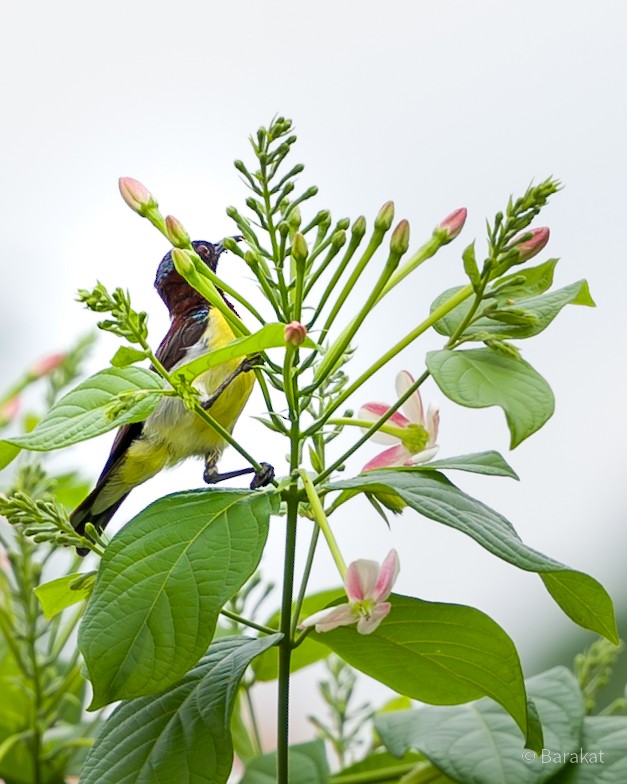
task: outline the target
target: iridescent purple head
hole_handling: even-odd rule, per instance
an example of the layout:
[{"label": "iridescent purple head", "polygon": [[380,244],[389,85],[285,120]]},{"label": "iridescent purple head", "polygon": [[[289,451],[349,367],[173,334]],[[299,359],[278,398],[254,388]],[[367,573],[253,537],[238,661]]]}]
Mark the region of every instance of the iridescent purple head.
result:
[{"label": "iridescent purple head", "polygon": [[[197,307],[199,303],[203,303],[204,299],[181,277],[174,267],[171,252],[168,252],[160,262],[155,279],[155,287],[171,314],[184,311],[191,307]],[[205,241],[193,241],[192,245],[197,254],[212,271],[216,272],[219,257],[225,251],[221,243],[215,244]]]}]

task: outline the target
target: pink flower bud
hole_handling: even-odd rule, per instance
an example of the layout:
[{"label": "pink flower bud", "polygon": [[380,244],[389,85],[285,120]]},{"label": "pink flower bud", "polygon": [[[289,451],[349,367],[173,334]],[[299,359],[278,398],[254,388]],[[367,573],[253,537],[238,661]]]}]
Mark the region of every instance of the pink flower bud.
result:
[{"label": "pink flower bud", "polygon": [[297,321],[293,321],[285,325],[284,332],[284,337],[285,343],[295,347],[298,347],[304,343],[307,333],[307,329],[304,325]]},{"label": "pink flower bud", "polygon": [[13,396],[2,404],[0,406],[0,425],[4,426],[13,420],[19,411],[20,407],[20,400],[18,396]]},{"label": "pink flower bud", "polygon": [[141,182],[129,177],[121,177],[119,180],[119,189],[123,199],[130,208],[141,216],[145,216],[151,209],[157,208],[157,202],[149,191],[145,187]]},{"label": "pink flower bud", "polygon": [[450,242],[460,234],[464,226],[467,216],[467,208],[459,208],[453,212],[440,222],[436,228],[436,231],[444,232],[446,236],[444,244]]},{"label": "pink flower bud", "polygon": [[29,375],[35,378],[39,378],[49,374],[61,365],[65,360],[67,356],[63,353],[56,353],[43,358],[34,364],[29,371]]},{"label": "pink flower bud", "polygon": [[[518,236],[514,237],[507,247],[509,249],[516,249],[519,255],[518,262],[524,262],[538,254],[547,245],[550,235],[550,231],[548,227],[542,227],[531,230],[522,232]],[[520,241],[524,237],[528,238]]]},{"label": "pink flower bud", "polygon": [[178,219],[168,214],[165,219],[166,232],[168,240],[177,248],[187,248],[191,245],[190,237],[183,226]]}]

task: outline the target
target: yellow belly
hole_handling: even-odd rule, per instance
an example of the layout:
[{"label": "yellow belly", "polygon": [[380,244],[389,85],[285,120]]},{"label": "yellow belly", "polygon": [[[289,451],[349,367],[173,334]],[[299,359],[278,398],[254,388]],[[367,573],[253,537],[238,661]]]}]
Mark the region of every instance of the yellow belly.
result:
[{"label": "yellow belly", "polygon": [[[154,475],[164,467],[174,465],[191,456],[211,456],[217,459],[227,444],[224,439],[196,413],[188,411],[179,398],[165,398],[148,418],[144,426],[142,437],[132,444],[121,471],[123,484],[135,485]],[[222,427],[231,432],[252,390],[254,383],[254,374],[247,372],[236,377],[207,411]],[[201,399],[209,397],[239,366],[244,357],[238,357],[211,368],[205,373],[195,379],[193,384],[201,394]],[[218,309],[212,308],[209,314],[209,321],[202,339],[208,350],[216,349],[232,341],[235,335]]]}]

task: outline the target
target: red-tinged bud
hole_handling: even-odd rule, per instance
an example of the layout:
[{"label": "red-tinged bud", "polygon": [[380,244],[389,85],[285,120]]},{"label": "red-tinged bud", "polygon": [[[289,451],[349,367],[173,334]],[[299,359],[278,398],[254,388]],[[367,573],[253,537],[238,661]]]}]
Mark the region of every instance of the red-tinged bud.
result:
[{"label": "red-tinged bud", "polygon": [[284,332],[284,337],[285,343],[295,347],[299,347],[304,343],[307,333],[307,329],[304,325],[297,321],[293,321],[285,325]]},{"label": "red-tinged bud", "polygon": [[434,233],[444,233],[444,240],[443,244],[450,242],[460,234],[464,226],[467,216],[467,208],[459,208],[453,212],[440,222],[436,228]]},{"label": "red-tinged bud", "polygon": [[119,189],[123,199],[130,208],[141,216],[145,216],[149,211],[158,207],[158,203],[141,182],[129,177],[123,177],[119,179]]},{"label": "red-tinged bud", "polygon": [[56,353],[41,359],[32,366],[29,371],[29,375],[34,378],[39,378],[49,374],[61,365],[66,360],[66,354],[62,353]]},{"label": "red-tinged bud", "polygon": [[387,201],[382,207],[376,217],[374,223],[375,229],[382,231],[388,231],[394,219],[394,201]]},{"label": "red-tinged bud", "polygon": [[189,236],[185,229],[178,219],[170,215],[165,217],[166,235],[171,244],[178,248],[189,248],[191,245],[191,241]]},{"label": "red-tinged bud", "polygon": [[393,231],[390,242],[390,250],[394,253],[400,256],[407,252],[409,246],[410,236],[410,226],[408,220],[402,219]]},{"label": "red-tinged bud", "polygon": [[514,237],[512,241],[508,244],[507,248],[511,250],[515,249],[519,253],[518,262],[524,262],[538,254],[547,245],[550,235],[550,231],[548,227],[541,227],[529,231],[525,231]]},{"label": "red-tinged bud", "polygon": [[9,399],[0,405],[0,426],[6,425],[14,419],[19,411],[20,407],[20,400],[18,396],[14,396]]}]

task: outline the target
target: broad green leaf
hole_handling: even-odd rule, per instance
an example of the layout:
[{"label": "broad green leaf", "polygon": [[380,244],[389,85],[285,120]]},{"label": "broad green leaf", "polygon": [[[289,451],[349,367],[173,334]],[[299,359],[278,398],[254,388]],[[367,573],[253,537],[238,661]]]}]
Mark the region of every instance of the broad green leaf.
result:
[{"label": "broad green leaf", "polygon": [[81,774],[81,784],[207,784],[221,784],[227,781],[232,765],[233,751],[230,732],[230,718],[241,677],[253,658],[281,639],[279,634],[256,640],[240,637],[223,638],[213,643],[204,657],[171,688],[157,695],[123,702],[107,720],[87,758]]},{"label": "broad green leaf", "polygon": [[326,645],[351,665],[400,693],[431,704],[444,705],[458,704],[489,695],[507,710],[526,735],[527,729],[527,704],[519,658],[514,644],[502,628],[484,613],[468,606],[428,602],[405,596],[391,595],[391,613],[371,635],[360,635],[354,627],[343,627],[321,634],[314,632],[310,636]]},{"label": "broad green leaf", "polygon": [[113,367],[120,368],[127,367],[137,362],[142,361],[148,357],[146,351],[129,346],[120,346],[117,350],[110,362]]},{"label": "broad green leaf", "polygon": [[[10,444],[30,450],[47,451],[64,447],[95,437],[124,424],[143,420],[151,413],[160,399],[165,384],[156,373],[140,368],[131,367],[126,369],[109,368],[90,377],[58,401],[43,418],[31,433],[9,439]],[[118,408],[119,396],[135,393],[139,398],[128,406],[124,405]]]},{"label": "broad green leaf", "polygon": [[375,727],[387,749],[398,757],[410,750],[420,750],[439,769],[456,781],[471,781],[475,784],[533,784],[551,779],[565,762],[541,762],[542,747],[568,753],[579,750],[584,717],[583,700],[576,678],[566,668],[558,667],[527,681],[527,691],[536,706],[544,731],[544,740],[536,750],[524,749],[520,731],[510,716],[492,700],[485,699],[459,707],[432,707],[381,716],[375,719]]},{"label": "broad green leaf", "polygon": [[13,444],[6,441],[0,441],[0,471],[7,466],[17,457],[21,450],[21,448]]},{"label": "broad green leaf", "polygon": [[582,744],[567,760],[570,764],[561,771],[552,781],[556,784],[624,784],[627,780],[627,716],[589,716],[584,719]]},{"label": "broad green leaf", "polygon": [[424,759],[424,755],[412,752],[408,752],[399,758],[386,752],[375,752],[356,763],[339,771],[336,776],[341,782],[343,777],[376,772],[380,774],[376,779],[377,782],[398,782],[401,777],[412,771],[416,772],[428,768],[434,776],[427,779],[429,784],[445,784],[451,780],[446,777],[437,777],[432,765]]},{"label": "broad green leaf", "polygon": [[482,452],[431,461],[426,464],[408,467],[398,467],[394,469],[410,472],[440,470],[458,470],[480,474],[513,478],[519,480],[518,476],[514,470],[496,450]]},{"label": "broad green leaf", "polygon": [[[289,778],[290,784],[326,784],[329,780],[329,771],[324,744],[321,740],[291,746],[289,750]],[[254,759],[248,766],[240,784],[276,784],[276,751]]]},{"label": "broad green leaf", "polygon": [[367,472],[352,479],[333,483],[326,488],[330,491],[339,490],[343,492],[337,503],[344,502],[357,493],[363,492],[388,500],[397,496],[397,506],[406,505],[428,518],[454,528],[471,537],[489,552],[523,570],[541,573],[548,590],[565,613],[578,624],[606,637],[614,642],[618,641],[612,601],[603,587],[594,579],[540,553],[524,544],[509,521],[493,509],[464,493],[438,471],[411,471],[387,469]]},{"label": "broad green leaf", "polygon": [[541,428],[552,415],[554,410],[554,398],[551,390],[545,379],[526,362],[485,348],[460,351],[445,350],[429,352],[427,356],[427,368],[444,394],[458,404],[472,408],[499,406],[503,409],[511,435],[510,448],[514,448],[529,436]]},{"label": "broad green leaf", "polygon": [[[210,368],[223,363],[229,360],[252,355],[266,350],[270,348],[285,346],[284,334],[285,324],[279,323],[267,324],[255,333],[235,340],[227,345],[203,355],[187,363],[176,370],[176,376],[181,375],[190,381]],[[306,348],[314,348],[316,345],[308,336],[301,347]]]},{"label": "broad green leaf", "polygon": [[278,497],[262,492],[211,489],[177,493],[161,498],[133,518],[111,541],[101,561],[95,586],[79,631],[79,642],[94,690],[92,710],[113,701],[152,694],[169,687],[200,659],[212,639],[219,611],[257,568],[266,541],[270,513],[278,507]]},{"label": "broad green leaf", "polygon": [[37,586],[34,591],[44,612],[45,617],[49,620],[66,608],[89,598],[93,585],[91,581],[86,580],[80,588],[76,589],[70,588],[71,584],[85,575],[78,573],[74,573]]},{"label": "broad green leaf", "polygon": [[[293,650],[290,663],[290,671],[294,672],[327,657],[329,653],[328,648],[315,641],[309,636],[298,647]],[[329,605],[333,601],[345,595],[343,587],[316,593],[305,598],[302,605],[299,620],[299,622]],[[269,681],[278,678],[278,649],[272,648],[254,660],[253,669],[257,681]],[[277,629],[280,621],[280,612],[276,611],[266,622],[266,626]]]},{"label": "broad green leaf", "polygon": [[[497,281],[498,290],[482,306],[498,305],[498,310],[505,312],[521,310],[532,315],[534,319],[533,323],[519,324],[509,324],[484,316],[471,323],[464,331],[464,336],[474,336],[481,341],[481,335],[492,334],[511,339],[522,339],[534,336],[546,329],[564,307],[569,304],[595,307],[595,303],[590,294],[587,281],[581,280],[562,288],[546,292],[552,283],[555,260],[552,261],[531,270],[522,270],[519,274],[511,275]],[[450,337],[456,332],[472,306],[472,300],[466,300],[433,325],[440,334]],[[432,303],[431,311],[435,310],[459,291],[463,287],[457,287],[444,292]],[[524,282],[518,283],[523,278]]]}]

